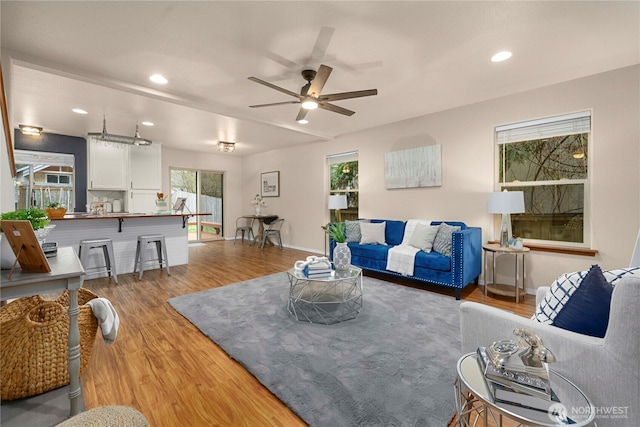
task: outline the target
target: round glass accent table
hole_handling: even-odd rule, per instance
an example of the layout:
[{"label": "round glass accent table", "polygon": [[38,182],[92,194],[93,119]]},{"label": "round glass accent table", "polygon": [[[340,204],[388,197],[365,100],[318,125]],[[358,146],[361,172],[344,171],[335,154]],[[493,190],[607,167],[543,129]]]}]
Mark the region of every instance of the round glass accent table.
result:
[{"label": "round glass accent table", "polygon": [[595,409],[585,394],[576,386],[564,377],[552,370],[548,370],[552,389],[558,396],[561,403],[550,403],[548,411],[536,410],[495,402],[488,388],[475,353],[470,353],[460,358],[457,364],[457,377],[455,383],[455,393],[457,413],[457,425],[466,427],[476,425],[478,418],[482,419],[485,426],[490,425],[502,426],[502,417],[504,416],[523,426],[540,427],[553,427],[571,425],[575,427],[590,426],[594,425]]},{"label": "round glass accent table", "polygon": [[362,269],[350,265],[347,269],[333,271],[331,276],[319,278],[310,278],[305,276],[303,272],[292,269],[287,271],[290,287],[287,310],[298,320],[313,323],[332,324],[356,318],[362,308],[363,300]]}]

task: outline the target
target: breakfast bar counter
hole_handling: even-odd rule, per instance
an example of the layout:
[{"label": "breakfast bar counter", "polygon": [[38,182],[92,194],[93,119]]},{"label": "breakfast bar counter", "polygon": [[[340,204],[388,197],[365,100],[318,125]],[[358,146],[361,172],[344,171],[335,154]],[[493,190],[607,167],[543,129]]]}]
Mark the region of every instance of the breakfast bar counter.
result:
[{"label": "breakfast bar counter", "polygon": [[[113,242],[117,275],[133,272],[138,235],[161,234],[165,236],[168,256],[170,266],[184,265],[188,263],[188,232],[187,223],[189,217],[199,215],[210,215],[206,213],[168,213],[164,214],[140,213],[113,213],[103,214],[74,213],[65,215],[63,218],[51,220],[51,224],[56,225],[47,238],[47,242],[56,242],[59,247],[73,247],[77,253],[80,240],[91,239],[110,238]],[[90,253],[88,268],[96,267],[104,265],[104,259],[101,251],[95,250]],[[148,258],[152,259],[157,257],[150,252]],[[149,245],[148,251],[154,251],[154,247]]]}]

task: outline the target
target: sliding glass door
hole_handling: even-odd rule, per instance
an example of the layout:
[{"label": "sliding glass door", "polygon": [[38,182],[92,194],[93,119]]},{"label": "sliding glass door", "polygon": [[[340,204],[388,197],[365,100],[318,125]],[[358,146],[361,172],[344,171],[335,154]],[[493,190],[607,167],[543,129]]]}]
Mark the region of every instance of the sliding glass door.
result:
[{"label": "sliding glass door", "polygon": [[184,212],[205,212],[209,214],[190,217],[188,222],[189,230],[189,241],[206,241],[223,239],[222,231],[223,227],[223,173],[221,172],[186,169],[177,169],[171,168],[171,190],[172,202],[181,197],[186,198],[186,202]]}]

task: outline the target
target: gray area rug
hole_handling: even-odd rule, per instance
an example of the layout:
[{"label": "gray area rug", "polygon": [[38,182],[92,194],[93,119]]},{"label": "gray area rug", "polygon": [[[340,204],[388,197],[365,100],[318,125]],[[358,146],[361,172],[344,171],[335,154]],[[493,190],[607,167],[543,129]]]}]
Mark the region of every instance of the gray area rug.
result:
[{"label": "gray area rug", "polygon": [[364,277],[364,302],[362,310],[356,319],[327,326],[298,321],[286,311],[289,283],[285,272],[170,299],[169,303],[180,313],[242,365],[283,402],[311,426],[447,426],[455,412],[453,385],[456,374],[456,363],[461,353],[458,311],[460,300],[371,278]]}]

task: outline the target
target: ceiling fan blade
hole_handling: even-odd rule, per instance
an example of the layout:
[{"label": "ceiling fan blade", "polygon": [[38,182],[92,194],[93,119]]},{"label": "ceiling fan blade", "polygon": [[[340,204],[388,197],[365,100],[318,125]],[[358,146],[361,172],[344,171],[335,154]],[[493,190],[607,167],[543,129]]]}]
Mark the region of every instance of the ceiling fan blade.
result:
[{"label": "ceiling fan blade", "polygon": [[315,77],[311,82],[311,86],[307,92],[307,95],[316,98],[320,96],[321,91],[330,75],[333,69],[325,65],[320,65]]},{"label": "ceiling fan blade", "polygon": [[314,46],[311,53],[310,59],[311,63],[323,61],[325,58],[326,53],[334,32],[336,28],[328,27],[322,27],[319,33]]},{"label": "ceiling fan blade", "polygon": [[296,93],[280,87],[255,77],[248,77],[248,79],[255,82],[271,88],[299,99],[300,95]]},{"label": "ceiling fan blade", "polygon": [[331,94],[323,95],[319,97],[319,101],[333,101],[347,99],[362,97],[377,95],[377,89],[369,89],[371,90],[366,90],[347,92]]},{"label": "ceiling fan blade", "polygon": [[334,112],[348,116],[352,116],[355,112],[333,104],[331,104],[327,102],[323,102],[318,104],[318,108]]},{"label": "ceiling fan blade", "polygon": [[298,104],[301,102],[299,101],[283,101],[285,102],[270,103],[266,104],[252,105],[248,106],[251,108],[255,108],[266,107],[282,105],[293,104]]},{"label": "ceiling fan blade", "polygon": [[295,120],[298,121],[299,121],[305,118],[309,110],[302,108],[301,108]]}]

